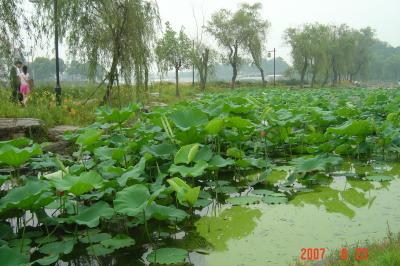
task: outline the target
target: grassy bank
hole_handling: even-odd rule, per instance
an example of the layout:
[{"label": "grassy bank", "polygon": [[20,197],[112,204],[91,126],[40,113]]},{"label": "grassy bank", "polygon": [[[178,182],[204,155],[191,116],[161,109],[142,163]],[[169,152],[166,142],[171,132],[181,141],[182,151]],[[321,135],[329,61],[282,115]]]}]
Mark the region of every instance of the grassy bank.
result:
[{"label": "grassy bank", "polygon": [[[104,87],[99,88],[93,84],[79,85],[67,84],[63,84],[63,104],[57,107],[55,99],[52,85],[41,84],[36,86],[32,91],[27,107],[23,107],[10,101],[11,89],[0,89],[0,96],[2,100],[0,107],[0,117],[5,118],[14,118],[29,117],[42,119],[48,127],[64,124],[81,126],[89,124],[93,122],[95,118],[95,111],[100,104],[105,91]],[[160,103],[171,105],[178,102],[196,98],[201,92],[198,86],[192,87],[192,84],[181,84],[180,89],[181,95],[178,99],[175,95],[175,85],[170,83],[152,85],[149,92],[142,93],[140,101],[145,105],[150,105]],[[138,101],[135,87],[121,86],[120,89],[114,88],[111,102],[112,106],[125,106],[132,102]],[[208,89],[206,93],[229,91],[228,84],[214,84]]]},{"label": "grassy bank", "polygon": [[[335,266],[351,266],[355,265],[376,266],[396,266],[400,265],[400,233],[396,235],[389,233],[385,239],[380,241],[359,243],[347,247],[347,259],[345,260],[342,259],[342,253],[341,249],[335,251],[324,259],[323,263],[319,263],[314,265]],[[297,266],[304,265],[312,265],[311,263],[297,262],[293,265]],[[359,260],[356,259],[358,253]],[[367,254],[364,252],[367,251]]]}]

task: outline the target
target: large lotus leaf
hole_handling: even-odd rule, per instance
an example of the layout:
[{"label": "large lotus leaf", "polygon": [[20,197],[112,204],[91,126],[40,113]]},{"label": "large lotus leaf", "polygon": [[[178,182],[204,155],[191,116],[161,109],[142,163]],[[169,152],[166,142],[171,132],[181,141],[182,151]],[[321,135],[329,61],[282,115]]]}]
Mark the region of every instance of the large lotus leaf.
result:
[{"label": "large lotus leaf", "polygon": [[228,198],[226,201],[231,204],[234,205],[246,205],[259,203],[261,202],[261,198],[256,196],[242,196],[240,197],[236,197]]},{"label": "large lotus leaf", "polygon": [[58,261],[59,259],[59,254],[55,254],[47,256],[46,256],[42,258],[35,261],[35,263],[42,265],[51,265]]},{"label": "large lotus leaf", "polygon": [[120,109],[116,108],[112,108],[106,107],[98,109],[97,114],[97,116],[98,120],[104,123],[116,123],[121,124],[125,122],[131,118],[140,107],[136,104],[131,104],[130,106]]},{"label": "large lotus leaf", "polygon": [[142,151],[142,152],[147,153],[145,152],[149,153],[155,157],[165,157],[170,156],[174,154],[176,150],[176,146],[172,144],[162,143],[162,144],[150,146],[150,147],[145,146]]},{"label": "large lotus leaf", "polygon": [[79,235],[79,240],[81,243],[90,244],[97,243],[111,239],[112,237],[110,234],[106,233],[102,233],[98,230],[94,229],[95,230],[89,230],[85,232],[82,232],[80,236]]},{"label": "large lotus leaf", "polygon": [[153,217],[154,218],[161,221],[168,220],[172,221],[173,222],[179,222],[185,219],[188,215],[186,212],[173,206],[167,206],[159,205],[153,202],[150,206],[147,207],[146,211],[146,215],[148,219]]},{"label": "large lotus leaf", "polygon": [[394,179],[394,177],[393,176],[379,175],[373,175],[369,176],[366,176],[365,178],[370,181],[376,181],[380,182],[385,181],[390,181]]},{"label": "large lotus leaf", "polygon": [[0,199],[0,213],[13,208],[17,208],[25,210],[31,209],[35,205],[36,201],[40,198],[41,194],[47,190],[49,186],[45,182],[41,181],[28,181],[27,184],[21,187],[17,187],[10,190],[5,196]]},{"label": "large lotus leaf", "polygon": [[208,164],[212,167],[222,168],[227,166],[232,165],[234,164],[234,160],[230,159],[231,158],[225,159],[223,158],[219,155],[215,155]]},{"label": "large lotus leaf", "polygon": [[0,141],[0,148],[6,145],[11,145],[18,148],[24,147],[32,144],[32,141],[30,139],[26,138],[22,137],[24,138],[20,138],[6,141]]},{"label": "large lotus leaf", "polygon": [[171,119],[178,128],[184,131],[188,130],[193,127],[197,127],[207,123],[208,121],[207,115],[201,111],[196,109],[193,109],[189,107],[185,107],[177,110],[172,113],[171,113],[170,117]]},{"label": "large lotus leaf", "polygon": [[252,123],[250,120],[241,118],[242,117],[230,117],[226,119],[227,125],[231,127],[234,127],[238,129],[244,129],[249,128],[254,125]]},{"label": "large lotus leaf", "polygon": [[175,164],[181,164],[179,163],[187,164],[191,163],[195,158],[199,150],[200,144],[196,143],[197,144],[192,144],[181,147],[175,156],[174,161]]},{"label": "large lotus leaf", "polygon": [[0,247],[0,260],[2,265],[10,266],[14,266],[29,265],[29,257],[25,255],[19,253],[16,249],[12,249],[4,245]]},{"label": "large lotus leaf", "polygon": [[213,157],[213,153],[211,149],[207,146],[205,145],[199,150],[194,160],[195,162],[202,160],[202,161],[206,161],[208,162]]},{"label": "large lotus leaf", "polygon": [[123,189],[123,190],[118,192],[114,201],[114,208],[116,212],[130,216],[134,217],[142,213],[146,206],[150,197],[149,189],[145,185],[138,184]]},{"label": "large lotus leaf", "polygon": [[215,118],[212,120],[206,125],[205,130],[208,134],[216,135],[220,133],[224,127],[225,123],[223,119],[219,118]]},{"label": "large lotus leaf", "polygon": [[81,134],[79,136],[76,141],[77,144],[81,146],[90,146],[99,141],[102,134],[102,131],[97,129],[89,129],[87,130]]},{"label": "large lotus leaf", "polygon": [[235,148],[229,148],[227,151],[227,156],[237,159],[242,159],[245,155],[245,154],[242,150],[238,150],[240,149],[233,147]]},{"label": "large lotus leaf", "polygon": [[369,135],[373,133],[375,129],[373,123],[369,120],[349,120],[342,125],[338,127],[332,127],[327,129],[327,132],[341,135],[352,136],[365,136]]},{"label": "large lotus leaf", "polygon": [[160,248],[162,249],[155,250],[152,252],[147,256],[147,260],[151,263],[160,264],[182,264],[188,256],[189,254],[187,250],[176,248]]},{"label": "large lotus leaf", "polygon": [[173,174],[178,173],[183,177],[197,177],[203,175],[208,166],[207,162],[203,161],[199,161],[192,167],[183,166],[171,165],[169,172]]},{"label": "large lotus leaf", "polygon": [[114,252],[114,249],[112,248],[107,248],[105,247],[101,244],[94,244],[96,245],[92,245],[86,248],[88,255],[95,256],[104,256],[110,254]]},{"label": "large lotus leaf", "polygon": [[49,243],[42,246],[39,250],[39,252],[45,254],[49,255],[68,254],[72,252],[73,248],[76,243],[76,240],[74,239],[67,239],[62,241]]},{"label": "large lotus leaf", "polygon": [[191,188],[186,182],[181,179],[177,177],[175,177],[168,180],[167,181],[171,186],[173,188],[177,195],[178,201],[182,204],[186,202],[191,206],[194,206],[198,198],[200,191],[200,187]]},{"label": "large lotus leaf", "polygon": [[94,171],[89,171],[91,172],[86,172],[82,173],[78,178],[78,176],[68,175],[61,179],[56,179],[52,181],[52,182],[58,191],[68,191],[77,196],[84,194],[91,191],[95,188],[98,189],[102,187],[103,183],[103,179],[98,173]]},{"label": "large lotus leaf", "polygon": [[42,154],[42,151],[40,145],[36,144],[34,144],[30,147],[24,148],[18,148],[8,144],[3,146],[0,149],[0,163],[2,163],[15,167],[19,167],[24,163],[34,156]]},{"label": "large lotus leaf", "polygon": [[110,207],[107,203],[103,201],[100,201],[85,209],[78,214],[78,215],[70,217],[70,220],[80,225],[85,225],[91,228],[99,226],[100,218],[109,219],[114,215],[114,209]]},{"label": "large lotus leaf", "polygon": [[132,180],[143,181],[144,179],[145,178],[141,177],[144,173],[147,159],[145,158],[147,157],[142,157],[138,163],[131,169],[124,173],[121,177],[117,178],[117,180],[120,186],[123,187],[125,186],[128,180]]},{"label": "large lotus leaf", "polygon": [[330,168],[339,166],[342,164],[343,160],[341,157],[337,156],[327,156],[322,155],[312,158],[307,158],[301,157],[294,160],[293,161],[293,162],[295,166],[295,172],[300,172],[304,173],[318,171],[328,171],[331,169]]},{"label": "large lotus leaf", "polygon": [[135,240],[126,235],[118,235],[110,239],[109,239],[101,241],[101,244],[106,247],[108,248],[117,249],[128,247],[135,245]]},{"label": "large lotus leaf", "polygon": [[286,197],[282,196],[281,196],[268,195],[264,196],[262,200],[264,203],[271,204],[284,204],[288,202],[288,199]]}]

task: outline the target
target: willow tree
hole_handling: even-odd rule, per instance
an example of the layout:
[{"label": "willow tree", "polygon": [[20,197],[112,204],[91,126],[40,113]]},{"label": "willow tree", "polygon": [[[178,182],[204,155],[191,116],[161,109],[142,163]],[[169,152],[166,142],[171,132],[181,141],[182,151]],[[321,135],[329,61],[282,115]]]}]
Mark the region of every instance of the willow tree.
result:
[{"label": "willow tree", "polygon": [[305,31],[303,26],[298,28],[290,28],[286,30],[284,37],[286,42],[290,45],[291,49],[291,53],[293,61],[293,66],[296,71],[300,74],[300,83],[301,87],[303,87],[307,71],[309,69],[311,56],[311,46],[312,44],[310,39],[309,32]]},{"label": "willow tree", "polygon": [[23,15],[21,7],[21,0],[0,0],[0,70],[10,64],[16,55],[14,54],[14,50],[21,42],[19,35],[19,19],[23,18],[22,14]]},{"label": "willow tree", "polygon": [[[105,0],[100,1],[86,0],[58,0],[60,25],[60,31],[66,38],[70,51],[76,56],[88,62],[90,76],[94,76],[98,64],[106,67],[108,73],[106,77],[107,83],[107,89],[103,99],[103,104],[110,103],[114,84],[118,81],[120,73],[128,80],[132,75],[136,76],[137,96],[144,77],[148,76],[148,70],[151,63],[151,45],[155,42],[156,29],[159,23],[158,7],[155,1],[147,0],[121,0],[117,1]],[[47,29],[53,29],[53,0],[36,1],[38,9],[39,28],[47,33]]]},{"label": "willow tree", "polygon": [[260,72],[263,85],[266,85],[265,79],[264,70],[262,66],[262,61],[263,53],[265,49],[265,45],[268,31],[270,24],[268,20],[264,20],[261,15],[262,7],[262,3],[256,3],[252,5],[247,3],[243,3],[235,14],[236,20],[242,28],[241,32],[244,39],[243,45],[245,50],[251,55],[254,64]]},{"label": "willow tree", "polygon": [[175,70],[176,88],[176,96],[180,98],[179,83],[179,70],[190,67],[191,57],[191,44],[190,40],[182,28],[179,33],[179,34],[173,30],[168,22],[166,24],[166,29],[162,38],[158,40],[155,52],[156,53],[158,69],[162,73],[168,72],[169,70],[173,69]]},{"label": "willow tree", "polygon": [[231,88],[234,89],[236,84],[236,80],[238,73],[238,69],[242,60],[239,56],[239,48],[242,44],[244,40],[244,34],[243,36],[242,28],[238,20],[236,15],[230,11],[225,9],[221,9],[212,15],[211,20],[207,23],[206,29],[217,41],[219,45],[223,47],[227,51],[226,58],[231,66],[232,68],[232,73]]}]

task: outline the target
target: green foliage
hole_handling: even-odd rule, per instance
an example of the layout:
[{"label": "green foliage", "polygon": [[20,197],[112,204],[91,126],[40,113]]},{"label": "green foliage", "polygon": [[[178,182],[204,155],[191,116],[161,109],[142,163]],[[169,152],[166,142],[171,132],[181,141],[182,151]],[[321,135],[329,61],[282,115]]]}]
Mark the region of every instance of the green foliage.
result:
[{"label": "green foliage", "polygon": [[179,264],[184,262],[188,256],[189,254],[187,250],[176,248],[163,248],[152,251],[147,257],[147,260],[151,263],[168,265],[169,264]]},{"label": "green foliage", "polygon": [[191,206],[194,206],[198,198],[200,191],[200,187],[191,188],[186,182],[181,179],[177,177],[173,177],[175,178],[169,179],[167,181],[171,186],[176,193],[177,194],[177,198],[181,205],[182,204],[187,203]]},{"label": "green foliage", "polygon": [[42,154],[42,152],[41,147],[37,144],[32,145],[34,146],[23,148],[22,149],[9,144],[5,144],[7,145],[2,145],[0,148],[0,162],[7,165],[15,167],[19,167],[34,156],[36,156]]}]

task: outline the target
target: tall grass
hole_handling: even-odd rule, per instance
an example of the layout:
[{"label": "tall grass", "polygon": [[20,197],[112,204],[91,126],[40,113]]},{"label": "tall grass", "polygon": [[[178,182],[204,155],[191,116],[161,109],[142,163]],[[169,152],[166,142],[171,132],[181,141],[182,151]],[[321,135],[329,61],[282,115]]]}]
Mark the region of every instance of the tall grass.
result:
[{"label": "tall grass", "polygon": [[[82,126],[87,125],[93,122],[95,118],[95,111],[99,106],[105,91],[105,87],[98,87],[94,84],[80,84],[80,85],[64,83],[62,86],[62,105],[57,107],[53,88],[53,84],[42,84],[34,86],[26,108],[17,103],[10,102],[11,89],[0,89],[1,104],[0,105],[0,117],[5,118],[37,118],[43,120],[48,128],[57,125],[71,125]],[[150,106],[156,102],[172,105],[178,102],[196,98],[202,93],[198,85],[184,84],[180,85],[181,96],[178,99],[175,95],[175,84],[171,83],[156,83],[149,86],[149,90],[140,94],[140,99],[137,99],[137,95],[135,87],[121,85],[123,86],[113,88],[111,103],[113,107],[125,106],[132,102],[138,101],[146,105]],[[217,92],[230,91],[229,84],[221,83],[215,83],[209,85],[206,93],[213,93]],[[259,85],[244,84],[246,87]]]}]

